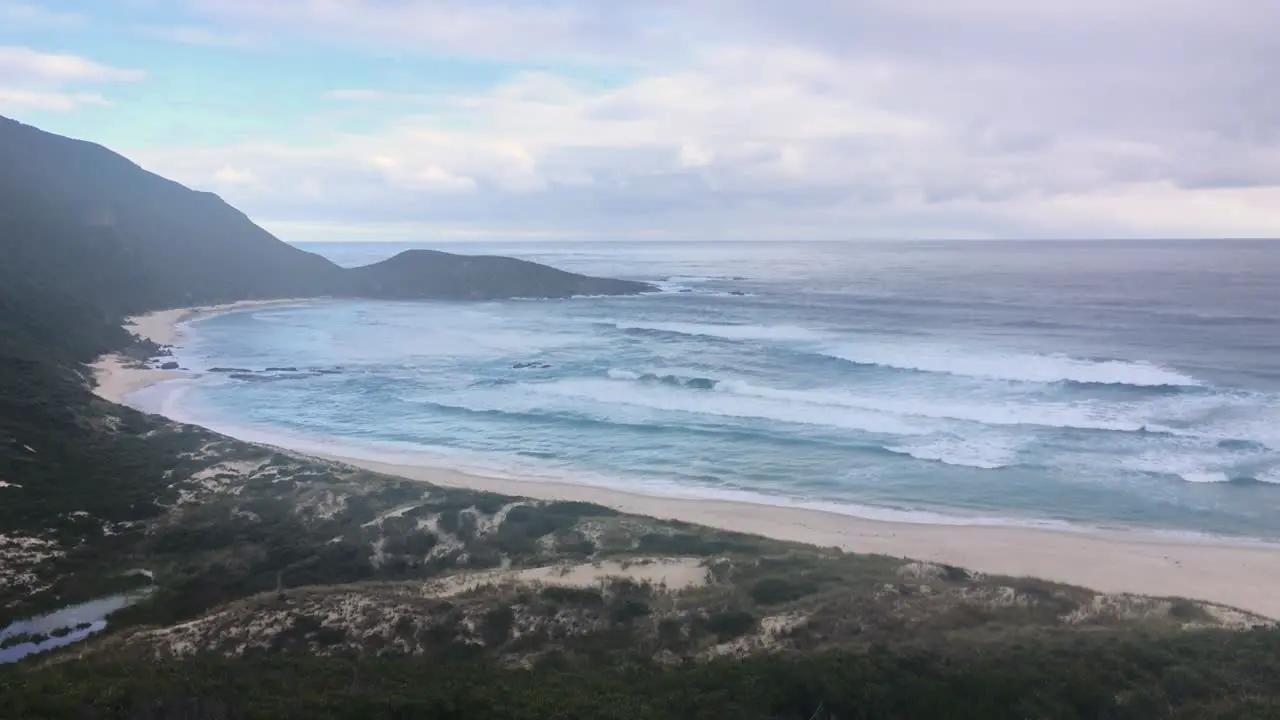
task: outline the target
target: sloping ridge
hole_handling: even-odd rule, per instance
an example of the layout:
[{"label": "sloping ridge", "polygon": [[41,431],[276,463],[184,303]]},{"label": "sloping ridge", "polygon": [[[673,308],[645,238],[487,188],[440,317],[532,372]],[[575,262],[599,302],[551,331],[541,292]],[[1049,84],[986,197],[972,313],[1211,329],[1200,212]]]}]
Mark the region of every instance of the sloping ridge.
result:
[{"label": "sloping ridge", "polygon": [[55,289],[111,312],[126,314],[167,307],[260,298],[317,295],[335,282],[341,270],[327,260],[279,241],[212,193],[197,192],[144,170],[125,158],[98,145],[58,136],[0,117],[0,262],[37,280],[46,288]]},{"label": "sloping ridge", "polygon": [[39,287],[115,316],[171,307],[282,297],[354,296],[396,299],[489,299],[507,297],[564,297],[577,294],[629,294],[653,289],[641,283],[591,278],[512,258],[458,256],[443,252],[412,251],[371,266],[349,270],[279,240],[212,193],[198,192],[154,174],[102,146],[59,136],[0,116],[0,268],[0,276],[19,274]]},{"label": "sloping ridge", "polygon": [[430,250],[414,249],[405,251],[385,261],[347,271],[348,290],[350,294],[367,297],[409,298],[484,299],[504,297],[562,298],[577,295],[607,295],[632,294],[654,289],[642,283],[584,276],[542,265],[507,257],[493,256],[465,256]]}]

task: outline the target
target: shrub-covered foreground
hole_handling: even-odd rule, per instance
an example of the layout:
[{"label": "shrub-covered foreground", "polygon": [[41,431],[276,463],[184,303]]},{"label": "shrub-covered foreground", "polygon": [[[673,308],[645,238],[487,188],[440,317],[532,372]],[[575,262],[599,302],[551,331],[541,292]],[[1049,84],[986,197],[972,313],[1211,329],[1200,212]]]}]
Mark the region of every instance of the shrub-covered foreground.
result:
[{"label": "shrub-covered foreground", "polygon": [[958,647],[947,651],[830,653],[801,658],[776,656],[666,668],[642,662],[604,667],[574,667],[550,659],[529,670],[505,670],[490,665],[452,664],[444,666],[406,658],[303,657],[138,664],[93,661],[33,669],[15,669],[0,675],[0,716],[11,718],[185,718],[192,720],[243,718],[613,718],[635,720],[654,718],[983,718],[1280,718],[1280,631],[1260,630],[1246,633],[1200,632],[1161,640],[1134,635],[1122,640],[1083,636],[1070,641],[970,651]]}]

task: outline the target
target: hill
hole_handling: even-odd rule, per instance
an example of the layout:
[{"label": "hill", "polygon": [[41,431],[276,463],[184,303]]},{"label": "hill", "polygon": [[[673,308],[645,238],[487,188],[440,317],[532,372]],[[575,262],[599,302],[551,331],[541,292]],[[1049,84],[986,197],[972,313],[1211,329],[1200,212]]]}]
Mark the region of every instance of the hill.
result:
[{"label": "hill", "polygon": [[39,285],[119,317],[156,309],[257,299],[327,296],[357,296],[396,299],[459,299],[517,297],[565,297],[576,294],[631,294],[654,289],[641,283],[591,278],[512,258],[458,256],[441,252],[415,251],[369,267],[349,270],[279,240],[212,193],[198,192],[147,171],[123,157],[96,144],[65,138],[0,116],[0,264]]},{"label": "hill", "polygon": [[486,300],[501,297],[562,298],[578,295],[603,295],[634,294],[654,290],[644,283],[588,277],[508,257],[457,255],[438,251],[414,249],[375,264],[348,270],[346,293],[354,296],[396,299],[453,299]]}]

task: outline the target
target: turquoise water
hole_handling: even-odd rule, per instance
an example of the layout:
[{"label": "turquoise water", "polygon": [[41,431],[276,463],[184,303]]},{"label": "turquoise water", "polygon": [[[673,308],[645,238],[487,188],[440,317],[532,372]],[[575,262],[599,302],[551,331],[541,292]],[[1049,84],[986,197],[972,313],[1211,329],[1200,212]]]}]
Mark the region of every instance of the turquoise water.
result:
[{"label": "turquoise water", "polygon": [[[236,367],[255,371],[160,387],[139,398],[173,414],[256,439],[388,460],[428,459],[514,475],[532,475],[674,494],[808,505],[861,515],[941,522],[1061,522],[1268,537],[1280,536],[1280,251],[1277,243],[1168,243],[740,244],[584,243],[445,246],[456,251],[511,254],[589,273],[655,281],[665,292],[642,297],[472,303],[327,302],[235,312],[198,322],[178,357],[189,368]],[[384,258],[407,246],[363,243],[309,246],[348,266]]]}]

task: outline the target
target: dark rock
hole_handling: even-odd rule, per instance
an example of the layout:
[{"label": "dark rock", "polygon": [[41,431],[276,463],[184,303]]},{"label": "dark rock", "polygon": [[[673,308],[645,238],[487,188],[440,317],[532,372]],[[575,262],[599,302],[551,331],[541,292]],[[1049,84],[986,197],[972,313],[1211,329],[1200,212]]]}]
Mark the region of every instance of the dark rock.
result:
[{"label": "dark rock", "polygon": [[179,363],[173,361],[169,361],[161,364],[159,369],[166,370],[175,370],[179,368]]},{"label": "dark rock", "polygon": [[309,373],[258,374],[253,373],[235,373],[228,376],[233,379],[251,382],[256,382],[263,383],[314,377],[314,375]]},{"label": "dark rock", "polygon": [[208,372],[215,373],[251,373],[255,371],[243,368],[232,368],[217,367],[208,369]]},{"label": "dark rock", "polygon": [[732,291],[728,294],[735,296],[744,296],[748,293],[746,293],[742,291]]},{"label": "dark rock", "polygon": [[298,368],[294,367],[267,367],[264,372],[289,372],[294,373],[298,372]]}]

